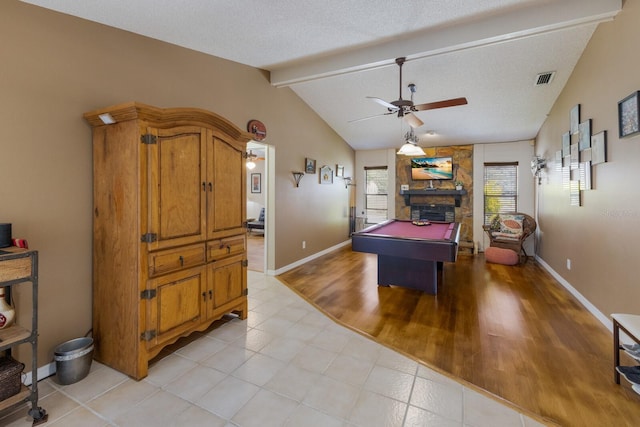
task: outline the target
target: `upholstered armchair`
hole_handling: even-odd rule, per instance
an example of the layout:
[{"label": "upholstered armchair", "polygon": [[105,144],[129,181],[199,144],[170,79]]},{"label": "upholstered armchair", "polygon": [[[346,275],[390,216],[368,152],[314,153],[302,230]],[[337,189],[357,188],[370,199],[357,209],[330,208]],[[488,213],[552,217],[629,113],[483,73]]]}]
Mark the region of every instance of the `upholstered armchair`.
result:
[{"label": "upholstered armchair", "polygon": [[490,225],[484,225],[483,228],[488,235],[490,240],[490,246],[514,250],[520,257],[523,253],[526,261],[528,255],[524,248],[524,244],[527,238],[534,233],[537,227],[536,221],[529,215],[518,212],[510,212],[496,215],[492,220]]}]

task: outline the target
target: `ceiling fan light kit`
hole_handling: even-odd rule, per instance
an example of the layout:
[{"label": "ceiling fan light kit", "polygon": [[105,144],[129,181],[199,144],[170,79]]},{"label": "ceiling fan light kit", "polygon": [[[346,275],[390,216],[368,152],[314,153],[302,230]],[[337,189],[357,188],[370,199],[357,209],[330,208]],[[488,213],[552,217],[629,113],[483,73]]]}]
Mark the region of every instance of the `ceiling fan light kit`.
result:
[{"label": "ceiling fan light kit", "polygon": [[415,144],[410,142],[406,142],[400,149],[397,153],[402,155],[411,156],[425,155],[425,153],[423,149]]},{"label": "ceiling fan light kit", "polygon": [[415,112],[463,105],[467,104],[467,99],[463,97],[415,105],[413,99],[413,95],[416,91],[416,85],[411,83],[407,86],[412,95],[409,101],[402,98],[402,67],[406,60],[405,56],[394,60],[399,67],[399,100],[389,102],[377,97],[366,97],[387,108],[387,112],[374,116],[366,117],[361,119],[353,120],[352,122],[369,119],[383,115],[395,114],[400,118],[404,119],[412,128],[417,128],[425,124],[422,120],[413,114]]},{"label": "ceiling fan light kit", "polygon": [[411,156],[426,155],[423,149],[417,145],[418,139],[414,133],[412,128],[405,136],[405,143],[396,154]]}]

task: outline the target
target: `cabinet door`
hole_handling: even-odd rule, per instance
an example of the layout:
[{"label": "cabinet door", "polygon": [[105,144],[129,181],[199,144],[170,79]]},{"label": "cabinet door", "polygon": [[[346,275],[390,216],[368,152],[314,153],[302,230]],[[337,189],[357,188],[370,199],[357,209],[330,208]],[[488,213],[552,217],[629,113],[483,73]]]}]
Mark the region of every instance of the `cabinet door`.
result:
[{"label": "cabinet door", "polygon": [[148,305],[148,316],[146,324],[146,329],[143,333],[143,339],[147,339],[147,347],[151,348],[188,331],[201,322],[206,311],[207,300],[204,295],[207,284],[206,279],[206,266],[200,266],[153,279],[148,281],[148,290],[156,294],[145,300]]},{"label": "cabinet door", "polygon": [[207,204],[208,208],[207,235],[208,239],[244,232],[243,222],[245,217],[245,193],[246,169],[244,155],[244,144],[233,144],[211,135],[207,149],[207,165],[208,169],[207,178],[214,184],[207,189]]},{"label": "cabinet door", "polygon": [[167,129],[153,129],[149,130],[156,136],[155,142],[149,143],[149,195],[148,199],[149,219],[149,232],[156,240],[150,243],[149,249],[153,250],[202,241],[206,234],[206,218],[205,191],[207,187],[205,162],[206,150],[206,130],[199,127],[186,126]]},{"label": "cabinet door", "polygon": [[213,291],[213,310],[223,307],[226,304],[246,295],[246,268],[243,262],[243,256],[235,256],[211,264],[211,269],[208,274],[209,286]]}]

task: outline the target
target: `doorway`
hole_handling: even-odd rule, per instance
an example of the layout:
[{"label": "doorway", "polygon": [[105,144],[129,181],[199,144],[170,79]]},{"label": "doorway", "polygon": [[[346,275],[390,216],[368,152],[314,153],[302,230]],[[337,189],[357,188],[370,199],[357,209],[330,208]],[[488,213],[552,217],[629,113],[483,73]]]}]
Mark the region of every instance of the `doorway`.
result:
[{"label": "doorway", "polygon": [[266,221],[268,209],[267,197],[268,179],[268,145],[253,141],[247,142],[247,167],[246,171],[247,177],[247,187],[246,214],[248,222],[258,220],[262,209],[264,209],[265,225],[263,229],[252,229],[247,231],[247,249],[248,269],[252,271],[262,272],[266,272],[267,248],[267,230]]}]

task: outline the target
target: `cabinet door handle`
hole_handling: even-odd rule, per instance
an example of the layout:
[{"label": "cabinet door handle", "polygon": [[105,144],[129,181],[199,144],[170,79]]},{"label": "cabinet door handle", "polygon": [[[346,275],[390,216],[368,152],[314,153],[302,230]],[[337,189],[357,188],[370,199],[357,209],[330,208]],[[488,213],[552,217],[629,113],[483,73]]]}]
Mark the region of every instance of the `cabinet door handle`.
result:
[{"label": "cabinet door handle", "polygon": [[212,299],[212,294],[213,294],[212,290],[207,291],[209,292],[209,297],[211,301]]},{"label": "cabinet door handle", "polygon": [[202,184],[203,191],[206,191],[206,184],[204,181]]},{"label": "cabinet door handle", "polygon": [[228,245],[226,246],[227,250],[227,254],[229,254],[231,250],[231,247]]},{"label": "cabinet door handle", "polygon": [[202,292],[203,300],[205,303],[206,301],[206,292]]},{"label": "cabinet door handle", "polygon": [[212,188],[213,186],[211,182],[209,182],[208,185],[209,187],[209,191],[212,192]]},{"label": "cabinet door handle", "polygon": [[184,260],[183,256],[179,256],[179,260],[181,268],[184,264]]}]

